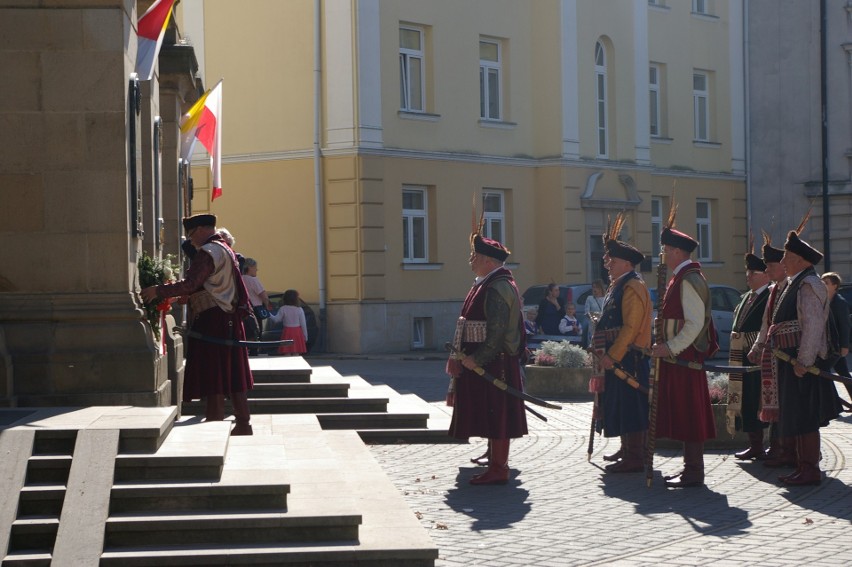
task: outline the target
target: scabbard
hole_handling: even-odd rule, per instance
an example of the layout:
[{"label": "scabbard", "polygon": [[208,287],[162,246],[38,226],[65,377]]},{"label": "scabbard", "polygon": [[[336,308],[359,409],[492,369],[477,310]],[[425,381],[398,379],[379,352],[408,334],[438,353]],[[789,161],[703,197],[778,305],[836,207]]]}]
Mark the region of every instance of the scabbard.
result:
[{"label": "scabbard", "polygon": [[[822,370],[815,366],[805,367],[808,373],[827,379],[841,383],[848,386],[852,386],[852,380],[850,378]],[[775,357],[794,366],[800,363],[797,359],[777,348],[772,351]]]},{"label": "scabbard", "polygon": [[244,341],[207,336],[195,331],[187,330],[185,331],[177,331],[182,335],[209,343],[227,346],[246,348],[263,348],[276,347],[293,344],[293,339],[274,341]]},{"label": "scabbard", "polygon": [[[683,360],[678,358],[667,358],[659,358],[664,362],[696,370],[724,373],[728,374],[733,373],[743,373],[754,372],[760,370],[760,366],[747,366],[725,365],[720,365]],[[634,345],[630,345],[630,349],[650,356],[651,350],[638,347]]]}]

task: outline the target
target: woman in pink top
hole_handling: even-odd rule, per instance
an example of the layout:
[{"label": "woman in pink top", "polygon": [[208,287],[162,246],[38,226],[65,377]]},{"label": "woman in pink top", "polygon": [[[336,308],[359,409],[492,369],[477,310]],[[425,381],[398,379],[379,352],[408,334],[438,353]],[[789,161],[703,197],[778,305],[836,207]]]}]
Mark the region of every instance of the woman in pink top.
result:
[{"label": "woman in pink top", "polygon": [[280,346],[277,353],[288,355],[300,355],[306,353],[307,327],[304,311],[299,305],[299,295],[297,291],[292,289],[285,292],[283,298],[283,304],[276,314],[271,316],[270,320],[277,322],[283,320],[283,329],[281,337],[282,340],[293,340],[293,344]]}]

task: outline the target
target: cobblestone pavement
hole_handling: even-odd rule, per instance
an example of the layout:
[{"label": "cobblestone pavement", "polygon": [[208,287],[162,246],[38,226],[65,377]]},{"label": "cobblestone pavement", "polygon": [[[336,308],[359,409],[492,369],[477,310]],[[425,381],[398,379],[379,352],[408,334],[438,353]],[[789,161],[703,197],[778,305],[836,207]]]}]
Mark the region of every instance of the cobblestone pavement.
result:
[{"label": "cobblestone pavement", "polygon": [[655,476],[652,487],[647,489],[644,474],[603,475],[601,455],[614,451],[614,441],[596,436],[592,462],[587,461],[591,402],[567,402],[562,411],[543,409],[547,424],[529,416],[530,435],[512,442],[510,456],[511,480],[506,486],[470,486],[467,480],[480,469],[469,463],[469,458],[483,453],[484,441],[455,445],[375,445],[370,449],[441,550],[437,565],[544,566],[621,564],[626,565],[849,565],[852,561],[852,474],[844,455],[852,455],[852,417],[847,416],[822,430],[822,467],[826,478],[819,487],[785,488],[776,481],[780,470],[764,468],[760,462],[737,462],[727,450],[706,453],[707,488],[666,489],[660,475],[678,470],[682,458],[677,450],[658,450],[655,460]]}]

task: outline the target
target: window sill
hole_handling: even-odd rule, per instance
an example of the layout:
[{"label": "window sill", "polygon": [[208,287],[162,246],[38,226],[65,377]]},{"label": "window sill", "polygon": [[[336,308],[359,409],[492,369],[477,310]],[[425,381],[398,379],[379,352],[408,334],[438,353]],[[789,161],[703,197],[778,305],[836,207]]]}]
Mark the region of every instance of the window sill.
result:
[{"label": "window sill", "polygon": [[660,12],[670,12],[671,8],[668,6],[657,4],[648,4],[649,11],[650,10]]},{"label": "window sill", "polygon": [[441,270],[443,266],[443,263],[417,262],[403,262],[401,265],[403,270],[408,271],[430,271]]},{"label": "window sill", "polygon": [[712,14],[696,12],[692,11],[691,14],[694,17],[698,19],[715,22],[720,20],[720,17]]},{"label": "window sill", "polygon": [[517,123],[512,122],[508,122],[496,120],[490,120],[479,118],[479,125],[482,127],[490,128],[511,130],[517,128]]},{"label": "window sill", "polygon": [[673,143],[673,139],[668,137],[661,136],[657,136],[651,135],[650,139],[652,143],[663,144],[669,145]]},{"label": "window sill", "polygon": [[693,144],[695,147],[704,148],[716,149],[721,148],[722,144],[717,142],[713,142],[701,140],[693,140]]},{"label": "window sill", "polygon": [[398,110],[398,117],[402,119],[422,121],[435,122],[439,121],[441,119],[441,115],[432,113],[402,110]]}]

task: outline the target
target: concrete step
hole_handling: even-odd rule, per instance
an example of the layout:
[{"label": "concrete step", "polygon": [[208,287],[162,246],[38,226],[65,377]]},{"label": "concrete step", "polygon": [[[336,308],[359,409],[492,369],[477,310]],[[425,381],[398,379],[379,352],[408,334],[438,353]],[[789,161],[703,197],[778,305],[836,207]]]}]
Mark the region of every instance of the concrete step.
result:
[{"label": "concrete step", "polygon": [[[331,398],[257,398],[249,400],[250,409],[252,414],[321,413],[368,412],[381,412],[387,410],[388,398],[359,398],[335,397]],[[183,402],[182,409],[184,415],[203,415],[206,407],[200,402]],[[233,412],[230,403],[226,401],[226,412]]]},{"label": "concrete step", "polygon": [[177,567],[205,565],[253,566],[326,567],[433,567],[437,552],[435,548],[381,549],[363,549],[345,542],[329,542],[325,545],[252,546],[243,544],[230,546],[184,546],[168,549],[155,549],[143,548],[118,551],[108,550],[103,553],[100,560],[100,567]]},{"label": "concrete step", "polygon": [[33,454],[56,454],[71,455],[73,452],[77,434],[77,430],[54,430],[48,429],[44,430],[36,431]]},{"label": "concrete step", "polygon": [[327,384],[305,383],[255,383],[254,387],[249,393],[249,399],[277,397],[275,398],[291,398],[348,397],[349,385],[344,383],[336,384],[331,383]]},{"label": "concrete step", "polygon": [[123,547],[138,546],[140,541],[152,547],[178,546],[200,544],[220,544],[224,542],[279,544],[283,542],[292,542],[296,543],[342,541],[352,544],[358,541],[358,528],[361,523],[361,516],[357,514],[319,515],[259,511],[253,512],[227,514],[219,513],[187,514],[111,515],[106,523],[104,550],[116,550]]},{"label": "concrete step", "polygon": [[54,516],[19,518],[14,521],[11,527],[9,542],[9,552],[49,552],[54,546],[59,525],[59,519]]},{"label": "concrete step", "polygon": [[162,512],[213,510],[221,511],[256,510],[286,510],[290,486],[286,484],[235,485],[202,483],[146,483],[144,484],[115,484],[112,489],[110,503],[110,514],[126,514],[157,511]]},{"label": "concrete step", "polygon": [[413,428],[411,429],[357,429],[356,431],[364,442],[370,444],[439,444],[446,443],[450,444],[463,443],[467,441],[460,441],[450,436],[446,429]]},{"label": "concrete step", "polygon": [[19,567],[50,567],[52,562],[52,555],[49,553],[25,552],[10,552],[2,561],[3,567],[8,567],[12,566]]},{"label": "concrete step", "polygon": [[317,414],[317,418],[324,429],[351,429],[355,430],[398,429],[405,429],[426,428],[429,415],[425,413],[401,413],[371,412],[369,413],[349,413]]},{"label": "concrete step", "polygon": [[29,459],[27,467],[26,480],[26,485],[39,484],[63,484],[67,481],[72,462],[72,458],[70,454],[58,454],[54,455],[46,454],[40,455],[32,455]]},{"label": "concrete step", "polygon": [[249,362],[252,373],[256,382],[299,382],[303,383],[310,382],[313,371],[310,365],[301,357],[254,357],[250,358]]},{"label": "concrete step", "polygon": [[34,516],[53,516],[58,517],[61,512],[66,492],[66,488],[64,483],[61,484],[52,484],[26,485],[21,489],[18,507],[18,518],[24,518]]}]

